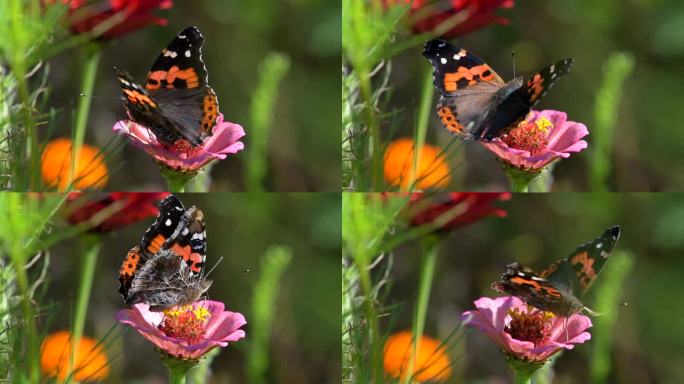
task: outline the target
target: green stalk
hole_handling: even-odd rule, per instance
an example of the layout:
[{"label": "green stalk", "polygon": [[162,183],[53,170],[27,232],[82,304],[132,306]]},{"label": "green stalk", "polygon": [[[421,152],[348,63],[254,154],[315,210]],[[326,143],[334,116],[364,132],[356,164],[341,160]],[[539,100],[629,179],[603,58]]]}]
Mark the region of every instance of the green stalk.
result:
[{"label": "green stalk", "polygon": [[180,172],[169,168],[164,165],[160,165],[160,171],[161,175],[166,179],[168,191],[175,193],[180,193],[185,192],[186,186],[188,182],[197,176],[199,171],[197,172]]},{"label": "green stalk", "polygon": [[511,192],[520,192],[524,193],[529,192],[529,186],[531,181],[536,178],[540,176],[541,170],[538,171],[534,170],[524,170],[502,163],[503,168],[506,174],[510,181],[511,185]]},{"label": "green stalk", "polygon": [[81,86],[81,97],[79,98],[77,107],[75,129],[73,133],[73,140],[71,170],[67,185],[71,185],[78,176],[75,171],[78,169],[78,155],[85,139],[85,134],[91,103],[91,98],[97,74],[98,65],[102,54],[101,45],[94,43],[85,47],[84,52],[84,64]]},{"label": "green stalk", "polygon": [[167,368],[169,373],[169,384],[185,384],[189,371],[198,366],[201,360],[200,359],[188,360],[182,360],[168,354],[162,350],[156,349],[159,354],[162,361]]},{"label": "green stalk", "polygon": [[515,384],[531,384],[533,375],[540,369],[544,366],[545,362],[539,362],[520,360],[512,356],[507,355],[506,360],[510,368],[513,370],[515,378]]},{"label": "green stalk", "polygon": [[382,381],[383,371],[380,334],[377,316],[372,298],[373,292],[372,280],[370,274],[370,269],[367,260],[369,259],[364,255],[360,255],[360,257],[356,257],[356,261],[359,274],[359,279],[365,300],[364,304],[366,312],[366,319],[368,323],[370,335],[370,361],[372,365],[371,370],[371,376],[374,382]]},{"label": "green stalk", "polygon": [[78,289],[71,344],[72,349],[69,364],[69,372],[73,372],[74,366],[74,360],[77,348],[83,333],[90,294],[92,289],[93,278],[95,273],[95,268],[98,256],[101,246],[101,238],[97,235],[91,235],[85,234],[85,252],[82,259],[82,265],[81,276]]},{"label": "green stalk", "polygon": [[365,66],[358,66],[356,70],[359,76],[359,85],[366,115],[366,123],[370,136],[369,154],[371,158],[371,186],[370,190],[375,192],[382,182],[382,151],[380,141],[379,127],[374,113],[373,106],[371,79],[370,71],[368,71]]},{"label": "green stalk", "polygon": [[[23,295],[22,306],[23,312],[28,338],[26,346],[26,357],[25,361],[28,361],[29,378],[29,382],[38,382],[39,368],[39,359],[37,346],[38,344],[35,321],[31,303],[32,301],[28,279],[24,261],[26,260],[25,255],[14,258],[13,262],[16,268],[16,278],[19,288]],[[15,248],[15,255],[19,254]]]},{"label": "green stalk", "polygon": [[422,86],[421,89],[421,96],[418,111],[416,130],[414,133],[414,146],[413,159],[408,185],[410,190],[415,190],[416,179],[419,155],[425,142],[425,139],[430,116],[433,94],[432,69],[428,66],[424,66]]},{"label": "green stalk", "polygon": [[412,350],[406,374],[401,382],[407,384],[411,381],[414,373],[415,357],[420,339],[421,340],[424,330],[427,311],[431,290],[439,247],[439,237],[435,235],[423,238],[422,244],[423,254],[421,261],[421,267],[419,281],[418,292],[412,330],[413,339]]},{"label": "green stalk", "polygon": [[169,369],[169,383],[172,384],[185,384],[186,382],[186,376],[185,372]]}]

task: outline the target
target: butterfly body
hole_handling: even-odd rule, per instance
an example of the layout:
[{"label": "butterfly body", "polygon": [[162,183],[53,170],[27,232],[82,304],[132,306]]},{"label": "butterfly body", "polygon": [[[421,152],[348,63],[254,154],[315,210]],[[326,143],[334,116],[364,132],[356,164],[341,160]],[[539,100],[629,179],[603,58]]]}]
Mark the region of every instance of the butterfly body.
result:
[{"label": "butterfly body", "polygon": [[122,264],[119,274],[120,287],[119,291],[127,305],[142,303],[149,303],[151,311],[161,311],[177,306],[190,304],[198,300],[209,288],[212,281],[205,279],[203,272],[206,256],[206,237],[202,212],[193,206],[186,210],[176,196],[170,195],[160,203],[159,216],[144,234],[140,244],[132,248],[128,253]]},{"label": "butterfly body", "polygon": [[443,126],[450,132],[465,140],[484,140],[489,141],[503,134],[526,116],[534,105],[540,100],[559,78],[569,71],[573,63],[573,59],[565,59],[543,69],[526,82],[523,77],[517,77],[507,83],[488,65],[478,57],[462,48],[453,45],[443,40],[436,39],[426,42],[423,54],[433,66],[434,85],[441,94],[437,107],[437,112]]},{"label": "butterfly body", "polygon": [[499,280],[492,285],[494,290],[516,296],[528,304],[542,310],[550,312],[562,317],[567,317],[586,309],[580,298],[587,291],[602,269],[619,238],[620,232],[620,226],[615,226],[608,229],[599,237],[591,242],[581,245],[568,257],[553,263],[541,273],[537,273],[530,269],[517,263],[509,264]]},{"label": "butterfly body", "polygon": [[136,83],[130,75],[122,70],[116,69],[117,77],[121,85],[123,105],[130,119],[150,129],[161,143],[171,146],[182,140],[193,146],[201,145],[204,139],[210,135],[219,113],[217,96],[208,84],[208,74],[201,57],[201,49],[204,39],[198,28],[193,26],[181,31],[159,55],[150,70],[144,87]]}]

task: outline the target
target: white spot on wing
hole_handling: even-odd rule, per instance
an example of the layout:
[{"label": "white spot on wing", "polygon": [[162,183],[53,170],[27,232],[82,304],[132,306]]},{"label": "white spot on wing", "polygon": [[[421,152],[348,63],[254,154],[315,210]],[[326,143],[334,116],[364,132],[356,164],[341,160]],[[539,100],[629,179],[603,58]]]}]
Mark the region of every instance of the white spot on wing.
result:
[{"label": "white spot on wing", "polygon": [[169,227],[170,225],[171,227],[172,221],[171,219],[167,219],[165,222],[165,226]]},{"label": "white spot on wing", "polygon": [[601,248],[603,245],[603,243],[598,243],[596,246],[597,249]]},{"label": "white spot on wing", "polygon": [[441,58],[440,61],[442,64],[446,64],[447,63],[447,59],[445,58]]},{"label": "white spot on wing", "polygon": [[184,54],[186,55],[184,56],[188,58],[191,57],[191,52],[190,50],[186,50]]}]

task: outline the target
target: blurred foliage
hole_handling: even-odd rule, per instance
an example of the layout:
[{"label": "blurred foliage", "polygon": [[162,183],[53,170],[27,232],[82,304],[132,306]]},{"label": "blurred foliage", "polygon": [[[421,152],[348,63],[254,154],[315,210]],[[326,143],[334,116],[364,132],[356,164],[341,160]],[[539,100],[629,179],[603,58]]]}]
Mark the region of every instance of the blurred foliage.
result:
[{"label": "blurred foliage", "polygon": [[589,180],[589,184],[594,191],[606,191],[609,172],[611,168],[611,155],[613,147],[618,111],[623,83],[632,72],[634,65],[634,59],[631,54],[620,52],[614,52],[606,61],[603,66],[603,82],[596,95],[594,128],[593,133],[594,138],[591,153]]},{"label": "blurred foliage", "polygon": [[271,329],[274,320],[275,306],[280,288],[279,280],[291,261],[293,255],[287,248],[279,247],[271,247],[261,259],[261,274],[254,288],[251,314],[253,319],[251,323],[252,334],[249,341],[250,349],[248,360],[247,376],[249,382],[257,384],[265,382],[269,358],[269,340],[271,336]]},{"label": "blurred foliage", "polygon": [[[340,9],[335,3],[317,0],[287,1],[174,1],[174,7],[162,13],[170,21],[167,27],[151,26],[108,44],[101,58],[88,125],[85,142],[103,147],[113,136],[111,128],[124,114],[119,98],[120,90],[111,67],[126,68],[138,82],[142,82],[157,54],[179,31],[190,25],[198,25],[206,39],[203,49],[203,57],[209,73],[209,83],[217,93],[221,110],[226,120],[240,124],[245,128],[245,150],[215,164],[211,171],[211,190],[246,190],[250,184],[263,181],[262,189],[283,191],[338,190],[340,177],[339,147],[337,143],[340,111],[339,103]],[[115,169],[106,190],[158,190],[166,188],[156,166],[145,153],[126,144],[122,151],[113,154],[107,161]],[[77,55],[69,53],[55,57],[50,83],[54,88],[50,106],[61,110],[58,135],[69,136],[69,129],[73,124],[75,106],[80,97],[78,72],[82,64]],[[279,57],[276,52],[286,53],[291,64],[288,72],[279,60],[282,81],[279,86],[276,75],[269,84],[269,74],[262,72],[260,64],[268,57]],[[263,101],[258,93],[259,83],[277,91]],[[258,169],[245,172],[254,156],[260,157],[254,164]],[[250,107],[253,100],[265,105]],[[256,119],[253,113],[265,113]]]},{"label": "blurred foliage", "polygon": [[252,150],[247,153],[249,158],[246,164],[247,179],[246,183],[248,191],[257,192],[263,191],[263,184],[267,169],[267,153],[268,138],[274,121],[273,110],[278,92],[278,86],[290,67],[290,59],[286,54],[272,53],[265,58],[260,67],[260,81],[252,97],[251,112],[251,126],[255,134],[252,143]]},{"label": "blurred foliage", "polygon": [[[582,299],[585,305],[604,314],[593,319],[592,340],[562,354],[553,368],[553,382],[617,382],[621,383],[680,382],[684,379],[681,368],[684,357],[684,332],[680,325],[684,309],[674,304],[684,292],[680,272],[684,265],[681,255],[684,251],[684,227],[678,224],[684,220],[684,206],[680,194],[661,194],[559,193],[553,194],[514,195],[512,200],[498,205],[508,211],[508,218],[478,222],[444,238],[435,274],[431,299],[427,314],[426,333],[443,338],[459,326],[459,314],[473,307],[473,301],[482,296],[494,297],[498,294],[489,287],[510,263],[516,261],[540,271],[554,261],[568,256],[578,245],[594,238],[606,228],[615,224],[621,225],[622,233],[615,252],[594,285]],[[480,333],[471,331],[465,350],[459,351],[451,382],[498,381],[510,380],[504,360],[495,346]],[[418,244],[408,243],[393,251],[392,289],[386,303],[396,307],[410,304],[414,301],[420,263]],[[397,330],[411,327],[411,318],[407,309],[401,316],[393,315]]]}]

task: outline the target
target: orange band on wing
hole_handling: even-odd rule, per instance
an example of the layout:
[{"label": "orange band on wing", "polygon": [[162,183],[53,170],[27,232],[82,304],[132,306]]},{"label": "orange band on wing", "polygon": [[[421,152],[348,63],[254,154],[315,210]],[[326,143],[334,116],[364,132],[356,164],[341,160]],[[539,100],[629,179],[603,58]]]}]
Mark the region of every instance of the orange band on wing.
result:
[{"label": "orange band on wing", "polygon": [[496,78],[489,65],[483,64],[469,68],[462,66],[457,68],[457,72],[445,73],[444,78],[444,87],[446,91],[454,91],[460,88],[463,88],[477,84],[477,79],[484,81],[492,81]]}]

